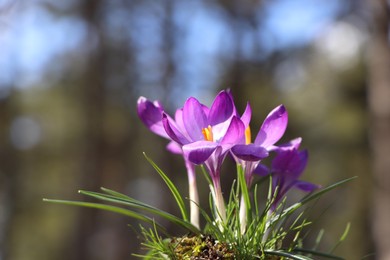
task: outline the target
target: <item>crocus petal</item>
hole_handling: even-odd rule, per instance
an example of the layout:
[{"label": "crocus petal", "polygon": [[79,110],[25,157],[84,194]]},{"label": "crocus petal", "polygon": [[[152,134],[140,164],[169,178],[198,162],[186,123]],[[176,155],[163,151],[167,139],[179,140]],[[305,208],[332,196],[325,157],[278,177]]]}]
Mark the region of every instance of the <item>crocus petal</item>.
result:
[{"label": "crocus petal", "polygon": [[300,160],[300,167],[302,168],[298,168],[297,171],[301,173],[303,172],[307,165],[308,159],[308,152],[306,148],[305,150],[301,151],[298,152]]},{"label": "crocus petal", "polygon": [[288,142],[281,145],[275,146],[270,146],[272,147],[267,149],[270,151],[277,151],[275,152],[282,151],[295,149],[299,149],[300,145],[302,141],[302,138],[298,137],[300,138],[296,138]]},{"label": "crocus petal", "polygon": [[166,132],[163,125],[162,120],[163,109],[160,103],[156,102],[158,101],[152,102],[150,101],[144,97],[140,97],[137,102],[137,113],[142,122],[154,133],[163,137],[169,139],[169,137]]},{"label": "crocus petal", "polygon": [[182,151],[181,145],[174,141],[170,141],[166,147],[167,150],[175,154],[180,154],[184,153]]},{"label": "crocus petal", "polygon": [[286,129],[288,120],[288,115],[287,111],[283,105],[280,105],[270,112],[264,121],[256,138],[254,142],[256,144],[261,145],[266,148],[276,143],[283,135]]},{"label": "crocus petal", "polygon": [[206,106],[202,104],[201,103],[202,107],[202,108],[206,116],[207,115],[208,116],[209,115],[209,111],[210,109]]},{"label": "crocus petal", "polygon": [[293,161],[290,166],[291,169],[292,177],[298,179],[303,172],[307,165],[308,159],[308,151],[306,150],[300,151],[294,150],[295,153],[297,153],[298,158]]},{"label": "crocus petal", "polygon": [[243,123],[237,116],[233,116],[233,117],[227,130],[225,134],[220,142],[222,144],[229,144],[233,145],[237,143],[244,135],[245,129],[245,127]]},{"label": "crocus petal", "polygon": [[244,123],[245,127],[245,128],[249,127],[249,125],[251,118],[252,111],[249,102],[248,102],[244,112],[241,117],[241,121]]},{"label": "crocus petal", "polygon": [[295,158],[297,159],[296,155],[294,158],[294,153],[289,151],[279,152],[275,157],[272,162],[272,167],[273,171],[281,173],[288,172],[289,172],[289,170],[290,162]]},{"label": "crocus petal", "polygon": [[191,138],[189,137],[184,125],[183,118],[183,109],[181,108],[182,109],[177,109],[175,113],[175,120],[176,126],[181,133],[187,138],[185,139],[191,140]]},{"label": "crocus petal", "polygon": [[220,171],[221,166],[224,159],[226,155],[226,153],[223,153],[222,148],[221,146],[217,146],[215,150],[208,159],[204,162],[214,183],[217,181],[219,181]]},{"label": "crocus petal", "polygon": [[207,118],[204,110],[202,104],[200,104],[198,100],[192,97],[185,102],[183,109],[183,123],[186,130],[189,136],[193,141],[197,141],[204,140],[204,137],[202,133],[202,129],[207,128],[208,126]]},{"label": "crocus petal", "polygon": [[177,109],[175,113],[175,116],[174,116],[176,124],[179,129],[185,129],[183,121],[183,109],[181,108],[182,109]]},{"label": "crocus petal", "polygon": [[268,167],[260,163],[260,165],[259,163],[255,169],[254,169],[253,173],[257,174],[261,176],[265,176],[271,173],[270,169]]},{"label": "crocus petal", "polygon": [[303,191],[307,192],[311,192],[321,187],[321,186],[313,184],[313,183],[302,181],[296,181],[294,185],[294,186]]},{"label": "crocus petal", "polygon": [[263,147],[253,144],[250,144],[246,145],[236,145],[231,148],[231,152],[237,157],[245,161],[259,161],[264,158],[268,156],[268,151]]},{"label": "crocus petal", "polygon": [[296,150],[289,150],[287,151],[283,151],[277,154],[273,160],[272,165],[273,171],[286,175],[285,178],[294,179],[298,179],[301,174],[306,166],[308,158],[308,154],[306,150],[300,152]]},{"label": "crocus petal", "polygon": [[287,143],[281,145],[281,147],[286,147],[294,149],[299,149],[300,145],[302,141],[302,139],[303,138],[299,137],[297,138],[296,138],[292,140]]},{"label": "crocus petal", "polygon": [[197,141],[192,143],[184,145],[183,148],[183,152],[186,158],[190,161],[195,164],[201,164],[205,162],[211,155],[216,149],[218,146],[216,143],[207,141]]},{"label": "crocus petal", "polygon": [[169,117],[164,113],[163,114],[163,118],[162,120],[164,128],[166,132],[170,138],[171,139],[181,145],[187,144],[189,141],[180,131],[176,126],[175,122]]},{"label": "crocus petal", "polygon": [[208,117],[208,122],[209,120],[210,125],[215,125],[223,122],[229,119],[233,114],[234,110],[234,106],[233,101],[230,95],[225,91],[221,91],[216,97],[214,100],[212,105],[211,105]]},{"label": "crocus petal", "polygon": [[[233,95],[231,91],[231,89],[227,89],[225,90],[226,92],[230,97],[233,103],[234,104],[234,100]],[[234,112],[233,110],[233,115],[239,116],[238,115],[238,113],[236,108],[235,105],[233,107]]]}]

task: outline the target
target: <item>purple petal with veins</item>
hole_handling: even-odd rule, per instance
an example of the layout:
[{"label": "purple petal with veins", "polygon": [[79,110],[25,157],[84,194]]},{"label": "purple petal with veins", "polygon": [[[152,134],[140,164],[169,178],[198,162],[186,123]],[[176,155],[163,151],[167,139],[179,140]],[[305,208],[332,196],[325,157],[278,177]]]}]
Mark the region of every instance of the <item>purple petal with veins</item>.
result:
[{"label": "purple petal with veins", "polygon": [[234,109],[234,105],[230,95],[225,91],[221,91],[217,96],[214,101],[211,107],[208,116],[208,121],[210,125],[216,125],[223,122],[227,120],[233,115]]},{"label": "purple petal with veins", "polygon": [[189,141],[180,131],[176,126],[175,122],[169,117],[164,113],[163,114],[163,124],[166,132],[170,138],[171,139],[181,145],[187,144]]},{"label": "purple petal with veins", "polygon": [[169,142],[167,146],[166,145],[167,150],[175,154],[180,154],[184,153],[182,151],[181,145],[174,141],[170,141],[172,142]]},{"label": "purple petal with veins", "polygon": [[282,151],[290,150],[297,149],[295,150],[299,149],[302,139],[302,138],[298,137],[300,138],[296,138],[286,143],[276,146],[270,146],[272,147],[267,149],[270,151],[277,151],[275,152]]},{"label": "purple petal with veins", "polygon": [[229,144],[233,145],[239,141],[242,137],[243,136],[245,131],[245,127],[241,120],[238,117],[234,116],[233,117],[227,130],[220,143],[225,144]]},{"label": "purple petal with veins", "polygon": [[263,147],[253,144],[250,144],[246,145],[236,145],[232,147],[231,152],[237,157],[245,161],[259,161],[264,158],[268,156],[268,151]]},{"label": "purple petal with veins", "polygon": [[161,105],[158,101],[152,102],[147,99],[144,97],[140,97],[137,102],[137,113],[142,122],[154,133],[163,137],[169,139],[169,137],[166,132],[163,125],[162,120],[163,109]]},{"label": "purple petal with veins", "polygon": [[272,163],[272,167],[275,172],[278,172],[285,173],[286,177],[291,178],[295,178],[295,179],[299,178],[299,177],[305,168],[307,164],[308,158],[308,154],[307,150],[301,151],[294,150],[290,150],[288,151],[283,151],[277,154]]},{"label": "purple petal with veins", "polygon": [[269,174],[270,174],[270,169],[266,166],[260,163],[260,165],[259,163],[255,169],[254,169],[253,173],[257,174],[261,176],[265,176]]},{"label": "purple petal with veins", "polygon": [[244,123],[245,127],[245,128],[249,127],[249,125],[251,118],[252,111],[249,102],[248,102],[246,106],[245,110],[241,117],[241,121]]},{"label": "purple petal with veins", "polygon": [[198,141],[183,146],[183,152],[186,157],[190,161],[195,164],[201,164],[205,162],[211,155],[216,149],[218,146],[216,143],[207,141]]},{"label": "purple petal with veins", "polygon": [[288,115],[286,110],[284,106],[280,105],[270,112],[264,121],[256,138],[254,143],[262,146],[267,148],[271,146],[277,142],[283,135],[286,129],[288,121]]},{"label": "purple petal with veins", "polygon": [[196,99],[192,97],[185,102],[183,109],[183,123],[188,135],[193,141],[201,140],[205,139],[202,133],[202,129],[207,128],[208,126],[207,117],[204,111],[203,105],[199,103],[200,102]]}]

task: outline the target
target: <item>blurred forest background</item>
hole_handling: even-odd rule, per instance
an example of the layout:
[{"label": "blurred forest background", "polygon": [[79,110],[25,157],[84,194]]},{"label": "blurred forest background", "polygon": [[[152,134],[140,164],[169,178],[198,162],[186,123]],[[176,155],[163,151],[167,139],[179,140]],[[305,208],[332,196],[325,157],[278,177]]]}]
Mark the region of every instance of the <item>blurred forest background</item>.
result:
[{"label": "blurred forest background", "polygon": [[[313,237],[324,227],[325,232],[321,246],[324,250],[331,248],[341,235],[347,223],[351,221],[351,230],[347,240],[335,251],[347,259],[390,259],[390,171],[390,103],[389,8],[387,1],[339,0],[282,0],[266,1],[214,0],[210,1],[150,0],[64,0],[1,0],[0,5],[0,260],[38,259],[42,260],[133,259],[132,253],[139,253],[138,222],[114,214],[88,209],[43,203],[41,198],[86,199],[77,194],[78,189],[97,190],[102,186],[122,192],[173,213],[178,213],[167,188],[141,154],[145,151],[186,193],[187,185],[185,169],[180,158],[165,151],[166,142],[148,131],[136,116],[136,101],[140,95],[160,100],[170,112],[182,105],[187,97],[195,96],[208,106],[219,89],[231,88],[241,113],[249,99],[253,109],[252,129],[258,129],[268,112],[283,102],[289,111],[289,131],[282,141],[301,136],[304,147],[309,149],[310,161],[303,179],[325,186],[352,176],[360,176],[357,180],[324,196],[315,206],[313,212]],[[204,186],[203,200],[209,196]],[[222,177],[232,178],[226,170]]]}]

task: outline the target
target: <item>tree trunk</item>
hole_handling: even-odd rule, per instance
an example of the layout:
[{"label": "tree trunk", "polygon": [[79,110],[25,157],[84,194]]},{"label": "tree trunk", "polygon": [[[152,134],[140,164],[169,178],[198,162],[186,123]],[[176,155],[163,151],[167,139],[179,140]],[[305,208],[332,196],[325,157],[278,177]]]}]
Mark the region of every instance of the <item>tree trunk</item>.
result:
[{"label": "tree trunk", "polygon": [[[106,57],[102,45],[101,32],[98,27],[97,14],[101,5],[101,1],[84,1],[81,9],[83,17],[88,24],[88,35],[86,41],[87,48],[90,48],[90,41],[94,39],[98,39],[97,47],[88,54],[87,61],[78,98],[82,104],[81,111],[84,121],[83,137],[80,144],[81,170],[80,182],[83,189],[87,190],[98,191],[102,183],[104,172],[104,166],[106,153],[105,144],[105,139],[103,129],[103,118],[105,107],[105,94],[104,81],[106,73],[105,68]],[[94,251],[102,254],[101,249],[94,247],[94,242],[98,236],[99,226],[98,211],[87,208],[80,208],[78,212],[78,217],[75,232],[71,247],[70,258],[75,260],[94,259]]]},{"label": "tree trunk", "polygon": [[370,1],[372,10],[372,25],[373,31],[372,40],[369,47],[369,68],[370,76],[368,90],[368,98],[370,113],[370,141],[373,163],[373,178],[374,182],[373,195],[373,226],[372,228],[374,240],[376,247],[376,259],[383,260],[390,259],[390,227],[389,223],[390,217],[390,122],[390,54],[388,33],[389,31],[389,7],[386,0]]},{"label": "tree trunk", "polygon": [[19,159],[18,153],[12,145],[9,139],[9,132],[11,123],[19,109],[11,95],[0,101],[0,141],[1,145],[0,150],[0,259],[5,260],[10,259],[11,249],[11,237],[13,234],[13,229],[14,227],[16,206],[19,200],[20,186],[19,179],[20,181],[20,169],[18,161]]}]

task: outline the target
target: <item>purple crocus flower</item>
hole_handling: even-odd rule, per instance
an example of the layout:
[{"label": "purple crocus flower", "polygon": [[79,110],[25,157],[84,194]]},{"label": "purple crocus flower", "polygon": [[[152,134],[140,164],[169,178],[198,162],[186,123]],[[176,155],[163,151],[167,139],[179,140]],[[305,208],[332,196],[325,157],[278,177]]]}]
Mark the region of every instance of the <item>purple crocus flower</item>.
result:
[{"label": "purple crocus flower", "polygon": [[274,196],[274,200],[270,210],[274,211],[280,201],[291,188],[297,188],[305,192],[310,192],[320,187],[320,186],[304,181],[299,180],[307,164],[308,158],[308,154],[307,150],[298,151],[295,147],[298,142],[293,145],[291,145],[289,150],[286,145],[280,149],[276,149],[276,155],[272,162],[272,165],[270,170],[270,174],[272,174],[272,187]]},{"label": "purple crocus flower", "polygon": [[210,108],[202,104],[196,99],[192,97],[187,100],[184,105],[182,110],[178,111],[174,120],[165,115],[163,117],[163,122],[166,132],[170,138],[181,145],[185,156],[190,161],[195,164],[204,164],[208,170],[213,182],[213,193],[218,213],[224,222],[225,218],[225,208],[222,195],[220,183],[220,171],[222,163],[229,149],[241,139],[244,134],[245,125],[237,115],[233,100],[229,92],[225,91],[221,91],[216,97]]},{"label": "purple crocus flower", "polygon": [[[244,125],[236,115],[236,110],[231,95],[226,91],[221,91],[215,99],[211,107],[209,108],[202,104],[196,99],[192,97],[186,101],[182,109],[177,111],[174,120],[165,114],[163,116],[163,122],[166,132],[170,138],[182,146],[184,152],[191,162],[198,164],[204,163],[218,148],[222,149],[220,154],[225,154],[230,147],[242,137]],[[211,172],[210,173],[212,178],[217,177],[215,170],[217,168],[218,160],[212,163],[210,159]]]},{"label": "purple crocus flower", "polygon": [[268,156],[268,152],[273,150],[277,147],[273,146],[283,135],[286,129],[288,121],[288,112],[282,104],[274,109],[268,114],[261,127],[253,143],[251,143],[251,132],[248,124],[246,125],[245,136],[245,141],[241,141],[241,143],[232,147],[231,151],[237,163],[242,165],[245,171],[245,178],[248,186],[251,186],[253,172],[258,166],[261,160]]},{"label": "purple crocus flower", "polygon": [[[164,113],[163,106],[157,101],[152,102],[144,97],[139,97],[137,104],[137,113],[139,117],[146,127],[154,133],[164,138],[171,140],[167,146],[167,149],[171,152],[177,154],[183,154],[181,146],[176,141],[172,141],[168,134],[166,132],[162,120],[163,116],[171,118]],[[187,157],[183,156],[184,158],[185,164],[187,171],[189,187],[190,208],[191,220],[190,220],[193,225],[199,228],[199,208],[198,210],[199,198],[197,188],[195,170],[195,165],[189,161]],[[179,109],[176,113],[176,116],[181,113]]]}]

